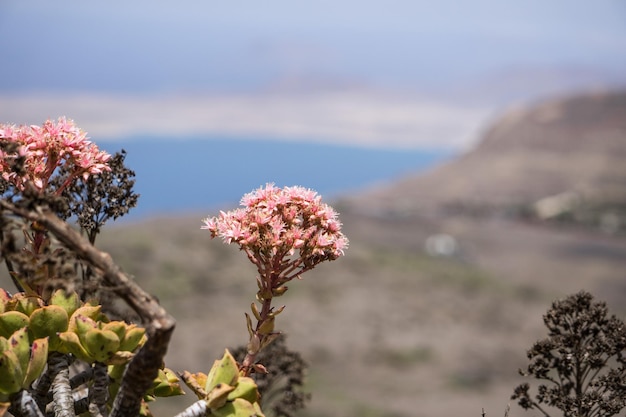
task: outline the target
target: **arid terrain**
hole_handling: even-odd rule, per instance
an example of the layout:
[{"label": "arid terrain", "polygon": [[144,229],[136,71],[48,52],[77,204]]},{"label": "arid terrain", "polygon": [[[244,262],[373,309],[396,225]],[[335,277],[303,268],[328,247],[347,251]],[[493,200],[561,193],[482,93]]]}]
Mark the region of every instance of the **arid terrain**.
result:
[{"label": "arid terrain", "polygon": [[[280,301],[287,305],[276,326],[288,335],[287,346],[302,353],[310,365],[307,388],[313,399],[302,416],[428,417],[455,416],[503,416],[514,387],[525,380],[516,371],[525,365],[525,351],[545,333],[541,318],[553,300],[584,289],[608,303],[611,312],[626,318],[626,163],[626,94],[599,94],[542,103],[506,114],[486,131],[483,141],[469,154],[427,173],[334,201],[351,243],[345,257],[304,275],[302,281],[293,283]],[[196,216],[154,219],[107,229],[98,243],[176,316],[178,323],[166,365],[176,370],[207,371],[224,348],[243,345],[247,337],[244,315],[256,293],[255,270],[243,254],[200,231],[201,219],[212,213],[200,213]],[[570,197],[559,199],[546,212],[538,202],[561,194]],[[513,402],[509,416],[521,416],[527,414]],[[169,415],[170,408],[161,408],[157,415]],[[191,393],[181,403],[192,403]]]}]

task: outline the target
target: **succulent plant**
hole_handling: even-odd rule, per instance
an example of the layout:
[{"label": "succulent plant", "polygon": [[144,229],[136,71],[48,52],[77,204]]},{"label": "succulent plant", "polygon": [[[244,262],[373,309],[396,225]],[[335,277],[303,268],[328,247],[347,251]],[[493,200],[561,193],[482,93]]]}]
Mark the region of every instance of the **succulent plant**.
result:
[{"label": "succulent plant", "polygon": [[8,395],[13,394],[29,387],[32,382],[40,376],[46,364],[48,353],[48,342],[47,338],[36,339],[31,343],[29,339],[27,327],[23,327],[12,334],[8,339],[4,337],[0,337],[0,401],[4,401],[8,399]]},{"label": "succulent plant", "polygon": [[0,290],[0,337],[8,338],[17,330],[26,327],[31,341],[37,339],[47,339],[49,351],[69,353],[88,363],[99,362],[107,364],[125,364],[132,357],[132,353],[145,342],[145,329],[120,321],[111,321],[101,312],[102,306],[81,302],[77,293],[60,290],[54,291],[46,306],[41,298],[21,292],[11,296],[5,290]]},{"label": "succulent plant", "polygon": [[236,361],[229,351],[226,349],[222,359],[215,361],[208,375],[201,373],[192,374],[185,372],[183,380],[189,386],[200,399],[205,401],[207,407],[212,415],[221,417],[232,416],[242,417],[263,416],[259,403],[259,395],[256,383],[252,378],[241,375]]},{"label": "succulent plant", "polygon": [[132,352],[142,345],[145,340],[145,330],[133,324],[117,321],[107,322],[100,318],[100,306],[87,306],[79,307],[70,317],[67,330],[59,333],[60,345],[58,350],[63,353],[71,353],[81,360],[90,363],[99,362],[111,365],[126,363],[132,356]]}]

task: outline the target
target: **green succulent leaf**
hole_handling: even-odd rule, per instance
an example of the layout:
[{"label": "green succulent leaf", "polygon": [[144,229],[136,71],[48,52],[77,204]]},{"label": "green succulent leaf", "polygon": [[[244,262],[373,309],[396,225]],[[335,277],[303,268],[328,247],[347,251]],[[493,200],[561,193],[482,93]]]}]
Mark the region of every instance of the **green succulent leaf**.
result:
[{"label": "green succulent leaf", "polygon": [[89,363],[93,363],[94,361],[93,357],[90,354],[82,345],[80,340],[77,334],[73,332],[67,331],[59,334],[58,336],[61,342],[58,351],[62,353],[71,353],[79,359],[85,362]]},{"label": "green succulent leaf", "polygon": [[8,311],[0,314],[0,336],[3,337],[8,338],[16,331],[24,327],[28,326],[30,320],[28,316],[22,312],[16,311]]},{"label": "green succulent leaf", "polygon": [[95,361],[105,363],[112,357],[119,348],[120,344],[120,340],[116,333],[110,330],[90,329],[81,336],[79,333],[79,338],[81,341],[83,346],[91,355]]},{"label": "green succulent leaf", "polygon": [[124,338],[126,331],[129,326],[128,324],[122,321],[111,321],[101,326],[102,330],[109,330],[115,332],[118,337],[121,341]]},{"label": "green succulent leaf", "polygon": [[76,332],[77,330],[76,326],[77,326],[76,320],[80,317],[87,318],[95,322],[95,321],[99,319],[102,314],[101,311],[101,306],[84,305],[77,309],[70,317],[69,331]]},{"label": "green succulent leaf", "polygon": [[62,307],[58,305],[49,305],[36,310],[31,314],[30,319],[29,328],[35,338],[52,337],[56,337],[57,333],[63,332],[68,329],[69,321],[69,317],[67,311]]},{"label": "green succulent leaf", "polygon": [[17,356],[19,362],[20,370],[24,373],[26,372],[30,358],[30,345],[27,328],[25,327],[14,332],[8,340],[9,349]]},{"label": "green succulent leaf", "polygon": [[21,312],[28,316],[30,316],[34,310],[43,306],[43,302],[40,297],[23,293],[16,293],[13,297],[13,302],[15,303],[14,310]]},{"label": "green succulent leaf", "polygon": [[19,357],[11,350],[6,350],[0,354],[0,394],[12,394],[17,392],[21,389],[22,381],[25,379],[20,365]]},{"label": "green succulent leaf", "polygon": [[165,369],[160,369],[157,377],[155,380],[155,385],[152,390],[152,394],[156,397],[167,397],[181,395],[185,394],[180,385],[180,381],[174,372],[167,368],[163,368]]},{"label": "green succulent leaf", "polygon": [[78,314],[75,313],[72,317],[69,324],[68,329],[69,332],[72,332],[77,334],[81,340],[81,343],[83,343],[83,338],[87,331],[98,328],[97,322],[89,317]]},{"label": "green succulent leaf", "polygon": [[212,414],[218,417],[255,417],[264,416],[260,413],[259,415],[260,409],[244,399],[238,398],[231,402],[227,402],[223,407],[211,411]]},{"label": "green succulent leaf", "polygon": [[207,405],[210,409],[219,409],[225,405],[229,395],[229,394],[236,388],[232,386],[225,383],[220,383],[212,389],[208,394],[206,399]]},{"label": "green succulent leaf", "polygon": [[66,312],[69,318],[81,305],[81,301],[80,298],[76,292],[70,292],[69,294],[65,291],[61,289],[54,291],[50,299],[49,305],[53,305],[62,307]]},{"label": "green succulent leaf", "polygon": [[120,346],[119,350],[133,352],[145,342],[145,329],[132,324],[127,327],[124,336],[121,340]]},{"label": "green succulent leaf", "polygon": [[252,378],[248,377],[239,377],[237,385],[233,391],[228,394],[228,400],[231,401],[237,398],[242,398],[252,403],[256,403],[259,399],[259,395],[256,383]]},{"label": "green succulent leaf", "polygon": [[209,393],[219,384],[225,384],[233,386],[236,385],[237,379],[239,374],[239,370],[236,361],[227,348],[221,360],[216,360],[207,377],[207,383],[206,381],[205,391]]},{"label": "green succulent leaf", "polygon": [[30,358],[22,386],[25,389],[42,374],[47,362],[49,346],[47,338],[35,339],[31,346]]}]

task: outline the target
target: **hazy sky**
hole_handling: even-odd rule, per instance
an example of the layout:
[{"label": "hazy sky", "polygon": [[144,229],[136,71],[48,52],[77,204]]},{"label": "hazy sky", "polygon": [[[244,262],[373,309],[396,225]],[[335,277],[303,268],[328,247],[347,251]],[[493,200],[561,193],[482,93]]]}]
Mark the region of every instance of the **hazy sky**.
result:
[{"label": "hazy sky", "polygon": [[[626,0],[617,0],[314,0],[219,0],[0,0],[0,122],[41,124],[45,119],[67,115],[97,142],[112,139],[129,142],[139,137],[177,139],[195,138],[264,139],[336,144],[383,149],[463,151],[471,147],[503,105],[576,89],[602,86],[604,82],[626,82]],[[147,166],[135,166],[142,181],[155,182],[154,202],[161,199],[161,176],[143,175],[153,169],[177,182],[161,165],[150,166],[149,146],[132,156]],[[235,182],[254,179],[252,162],[246,162],[246,170],[236,170],[224,184],[238,193],[249,191]],[[316,172],[300,183],[327,192]],[[213,149],[211,159],[231,161],[230,151]],[[342,176],[360,171],[334,164],[333,175]],[[287,171],[286,178],[268,176],[268,180],[292,184],[294,180]],[[151,188],[138,182],[149,202]],[[196,177],[219,178],[224,174],[203,173]],[[301,160],[311,162],[309,152]],[[247,151],[237,142],[239,152]]]},{"label": "hazy sky", "polygon": [[337,0],[295,1],[291,0],[241,1],[176,0],[169,1],[2,0],[0,4],[0,91],[111,91],[156,92],[239,91],[293,83],[332,85],[354,84],[417,90],[458,83],[507,71],[564,68],[615,74],[626,71],[626,3],[622,0],[526,0],[517,2],[497,0],[456,1],[388,0],[381,1]]}]

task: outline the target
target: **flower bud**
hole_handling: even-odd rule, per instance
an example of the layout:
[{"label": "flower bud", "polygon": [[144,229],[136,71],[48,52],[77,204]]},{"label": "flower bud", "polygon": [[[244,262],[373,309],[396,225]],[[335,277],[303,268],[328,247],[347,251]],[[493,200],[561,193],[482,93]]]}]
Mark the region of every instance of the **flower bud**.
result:
[{"label": "flower bud", "polygon": [[247,352],[248,354],[253,355],[259,352],[260,348],[261,345],[259,336],[255,333],[250,339],[247,346]]},{"label": "flower bud", "polygon": [[272,289],[272,295],[275,296],[280,296],[284,294],[288,289],[288,287],[286,286],[282,286]]}]

